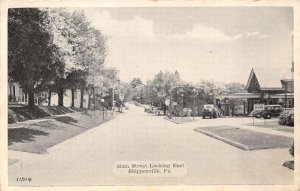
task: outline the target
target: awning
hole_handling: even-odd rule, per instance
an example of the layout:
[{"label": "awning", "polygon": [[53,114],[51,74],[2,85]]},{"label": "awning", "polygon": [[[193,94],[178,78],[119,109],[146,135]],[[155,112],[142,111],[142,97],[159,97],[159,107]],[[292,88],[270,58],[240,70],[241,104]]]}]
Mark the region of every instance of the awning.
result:
[{"label": "awning", "polygon": [[294,98],[294,93],[287,93],[285,94],[271,94],[270,93],[269,98],[273,98],[280,99],[281,98],[282,99],[289,98],[287,99]]},{"label": "awning", "polygon": [[217,97],[220,99],[226,99],[224,98],[233,99],[242,99],[257,98],[261,98],[261,97],[260,93],[235,93],[237,94],[233,94],[221,95]]}]

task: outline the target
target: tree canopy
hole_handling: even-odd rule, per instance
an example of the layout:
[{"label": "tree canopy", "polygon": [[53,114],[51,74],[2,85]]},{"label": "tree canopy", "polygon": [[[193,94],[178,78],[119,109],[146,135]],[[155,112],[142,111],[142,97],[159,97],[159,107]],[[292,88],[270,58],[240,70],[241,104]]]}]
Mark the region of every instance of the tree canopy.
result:
[{"label": "tree canopy", "polygon": [[[90,87],[94,88],[96,83],[95,77],[99,74],[104,67],[104,63],[108,49],[104,35],[98,30],[92,27],[82,11],[75,11],[71,13],[62,8],[14,8],[9,10],[8,15],[8,76],[15,82],[19,83],[24,92],[29,94],[29,105],[34,105],[33,98],[34,94],[48,89],[56,91],[59,95],[59,100],[63,98],[64,89],[68,88],[73,89],[85,89]],[[63,99],[58,103],[63,105]]]}]

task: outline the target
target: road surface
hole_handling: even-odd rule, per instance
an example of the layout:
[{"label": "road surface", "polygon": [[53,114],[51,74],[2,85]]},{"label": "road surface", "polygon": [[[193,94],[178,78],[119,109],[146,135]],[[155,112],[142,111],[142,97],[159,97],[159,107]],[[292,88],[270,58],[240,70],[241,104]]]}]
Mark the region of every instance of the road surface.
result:
[{"label": "road surface", "polygon": [[[287,148],[249,151],[244,151],[193,130],[196,127],[210,123],[220,123],[216,120],[206,120],[200,119],[184,124],[176,124],[166,120],[161,116],[149,115],[143,112],[143,108],[130,105],[130,110],[120,115],[115,119],[87,131],[49,149],[47,154],[36,154],[13,151],[9,151],[9,158],[17,162],[9,166],[9,185],[43,186],[116,185],[185,185],[190,184],[194,185],[209,184],[293,184],[293,171],[283,167],[282,163],[291,158]],[[119,177],[113,172],[116,161],[184,161],[186,174],[179,177]],[[16,181],[18,177],[30,177],[32,181]]]}]

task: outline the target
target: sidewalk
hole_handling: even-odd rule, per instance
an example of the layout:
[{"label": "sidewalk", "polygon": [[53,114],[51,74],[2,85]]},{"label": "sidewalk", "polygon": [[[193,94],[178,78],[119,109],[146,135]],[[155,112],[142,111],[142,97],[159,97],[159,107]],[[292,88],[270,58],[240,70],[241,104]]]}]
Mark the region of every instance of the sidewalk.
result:
[{"label": "sidewalk", "polygon": [[[239,124],[234,124],[228,123],[225,125],[229,125],[234,126],[239,128],[244,129],[250,130],[258,132],[266,133],[274,135],[278,135],[293,138],[294,136],[294,134],[292,133],[275,130],[275,128],[281,127],[285,127],[289,128],[291,127],[283,126],[282,126],[278,124],[277,120],[279,119],[271,119],[266,121],[266,125],[265,127],[261,124],[264,123],[263,119],[255,119],[254,126],[250,123],[249,124],[244,122],[245,123]],[[270,123],[275,123],[277,122],[278,125],[271,126],[267,126],[269,122]],[[253,119],[247,118],[243,119],[248,122],[251,121],[251,123]]]},{"label": "sidewalk", "polygon": [[[227,118],[207,119],[203,119],[199,117],[198,116],[195,120],[188,123],[180,124],[180,125],[194,129],[194,128],[215,126],[226,125],[248,130],[259,132],[266,133],[274,135],[278,135],[293,138],[294,134],[290,132],[280,131],[274,129],[283,128],[291,129],[291,127],[279,125],[279,123],[277,126],[277,120],[279,119],[273,119],[267,120],[267,126],[264,127],[263,124],[264,123],[263,119],[255,119],[254,126],[252,125],[253,119],[248,117],[234,118]],[[274,125],[275,126],[268,125],[270,124]]]}]

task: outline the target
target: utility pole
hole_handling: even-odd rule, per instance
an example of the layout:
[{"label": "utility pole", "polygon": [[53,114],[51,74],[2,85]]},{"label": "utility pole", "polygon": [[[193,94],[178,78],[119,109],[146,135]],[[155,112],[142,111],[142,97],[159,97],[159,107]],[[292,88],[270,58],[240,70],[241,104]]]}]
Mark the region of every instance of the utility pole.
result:
[{"label": "utility pole", "polygon": [[196,114],[195,101],[197,94],[198,96],[198,91],[195,87],[195,89],[193,89],[193,121],[194,119]]},{"label": "utility pole", "polygon": [[112,104],[111,102],[112,106],[112,115],[114,116],[115,115],[114,110],[115,110],[114,105],[114,85],[113,83],[112,92]]},{"label": "utility pole", "polygon": [[112,109],[114,106],[114,86],[113,84],[112,91],[112,104],[111,102],[112,105]]}]

